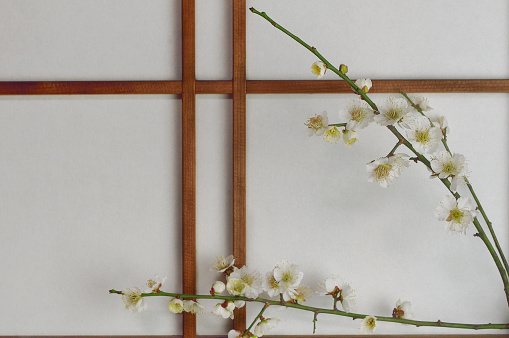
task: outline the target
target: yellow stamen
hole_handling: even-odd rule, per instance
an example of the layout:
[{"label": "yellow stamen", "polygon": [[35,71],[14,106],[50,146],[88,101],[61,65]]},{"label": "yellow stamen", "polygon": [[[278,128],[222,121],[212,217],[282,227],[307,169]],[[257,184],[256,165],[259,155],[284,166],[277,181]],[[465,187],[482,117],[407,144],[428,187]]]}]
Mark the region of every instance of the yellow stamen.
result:
[{"label": "yellow stamen", "polygon": [[449,217],[445,220],[448,221],[453,221],[457,223],[461,223],[461,220],[465,214],[457,207],[450,211]]},{"label": "yellow stamen", "polygon": [[429,142],[429,131],[427,128],[426,130],[420,131],[416,131],[416,141],[420,143],[425,143]]},{"label": "yellow stamen", "polygon": [[383,179],[388,177],[389,176],[392,165],[386,164],[381,164],[377,166],[374,171],[374,174],[377,179]]}]

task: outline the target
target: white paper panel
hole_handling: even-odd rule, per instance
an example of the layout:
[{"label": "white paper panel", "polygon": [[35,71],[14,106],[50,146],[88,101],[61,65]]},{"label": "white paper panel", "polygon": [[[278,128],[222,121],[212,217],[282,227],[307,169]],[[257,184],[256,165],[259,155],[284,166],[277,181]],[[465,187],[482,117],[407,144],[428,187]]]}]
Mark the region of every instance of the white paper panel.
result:
[{"label": "white paper panel", "polygon": [[[434,210],[447,191],[439,181],[429,180],[429,174],[423,165],[414,164],[386,189],[368,181],[365,164],[389,153],[397,140],[386,128],[373,125],[359,132],[360,141],[348,149],[342,142],[332,145],[317,137],[307,137],[304,122],[311,116],[328,110],[330,123],[339,123],[338,111],[353,99],[353,95],[259,95],[248,97],[247,190],[248,266],[264,273],[272,269],[277,261],[286,259],[300,266],[304,272],[304,283],[316,289],[317,283],[333,274],[343,276],[356,291],[357,313],[390,316],[398,298],[412,302],[416,320],[482,323],[508,322],[509,314],[501,280],[495,265],[481,240],[473,236],[475,228],[470,229],[466,235],[447,235],[443,223],[435,219]],[[446,114],[451,129],[449,143],[451,149],[464,154],[469,161],[470,179],[492,222],[504,251],[509,252],[508,203],[508,158],[509,98],[507,94],[427,94],[435,113]],[[312,334],[314,314],[288,310],[284,312],[269,308],[264,316],[284,319],[273,334]],[[317,334],[359,334],[360,321],[323,315],[318,317]],[[377,334],[431,334],[476,333],[472,331],[404,326],[381,322]],[[332,302],[316,296],[308,302],[312,305],[332,306]],[[386,95],[372,95],[376,103],[383,103]],[[258,310],[256,305],[247,312],[253,319]]]},{"label": "white paper panel", "polygon": [[181,29],[180,0],[159,0],[153,1],[131,0],[76,0],[72,1],[58,0],[0,0],[0,81],[27,80],[176,80],[181,78]]},{"label": "white paper panel", "polygon": [[0,335],[73,335],[180,334],[181,319],[168,314],[167,299],[150,299],[147,312],[135,315],[124,309],[121,296],[108,294],[109,289],[121,290],[136,286],[143,290],[146,280],[157,273],[168,276],[167,287],[181,291],[181,163],[180,159],[181,145],[180,99],[168,96],[95,96],[91,97],[41,97],[33,98],[5,97],[0,100],[0,185],[1,189],[0,214],[0,258],[0,287],[3,291],[4,306],[0,309]]},{"label": "white paper panel", "polygon": [[[248,3],[259,11],[264,11],[274,20],[309,44],[314,47],[334,65],[345,64],[349,66],[349,74],[352,78],[367,77],[378,79],[427,78],[509,78],[509,3],[504,0],[491,0],[488,6],[475,0],[438,1],[404,0],[377,1],[373,0],[351,1],[320,0],[316,1],[279,0],[281,1],[258,0]],[[317,58],[303,47],[262,18],[247,11],[247,69],[248,79],[314,79],[309,67]],[[335,74],[331,73],[322,79],[336,79]]]},{"label": "white paper panel", "polygon": [[196,0],[196,78],[199,80],[232,80],[233,47],[232,36],[232,0]]},{"label": "white paper panel", "polygon": [[[196,131],[197,139],[197,209],[197,290],[199,294],[208,294],[213,283],[217,280],[222,278],[222,274],[210,270],[212,261],[215,257],[223,255],[227,256],[233,253],[232,240],[233,207],[232,180],[233,171],[232,120],[232,101],[225,96],[217,95],[202,95],[197,97]],[[204,335],[217,334],[225,334],[231,324],[229,320],[223,320],[210,312],[218,301],[200,301],[206,308],[205,313],[197,317],[197,332]]]}]

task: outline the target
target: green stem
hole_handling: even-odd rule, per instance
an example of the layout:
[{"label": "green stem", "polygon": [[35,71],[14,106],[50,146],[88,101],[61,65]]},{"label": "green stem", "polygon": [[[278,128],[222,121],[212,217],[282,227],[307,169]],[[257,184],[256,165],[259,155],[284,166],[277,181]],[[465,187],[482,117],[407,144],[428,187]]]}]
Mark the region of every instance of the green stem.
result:
[{"label": "green stem", "polygon": [[[474,191],[472,186],[465,177],[467,186],[477,205],[487,225],[501,259],[502,259],[505,269],[505,271],[502,271],[499,266],[499,272],[507,278],[509,271],[509,266],[506,259],[502,249],[501,248],[496,235],[493,229],[492,224],[489,220],[477,196]],[[427,117],[419,106],[415,105],[415,103],[410,99],[406,93],[399,91],[415,109],[423,116]],[[441,139],[441,140],[447,152],[452,156],[452,153],[449,148],[446,139],[446,135]],[[509,285],[506,278],[504,281],[505,289],[507,290]],[[478,222],[476,226],[478,231],[481,226]],[[496,256],[495,260],[499,260],[498,255]],[[508,305],[509,303],[509,294],[508,296]],[[432,126],[434,124],[430,121]],[[489,240],[486,235],[486,239]]]},{"label": "green stem", "polygon": [[472,185],[468,181],[466,178],[466,184],[478,207],[478,209],[483,217],[487,225],[491,235],[493,239],[498,252],[499,253],[504,265],[506,270],[506,274],[509,273],[509,266],[504,254],[501,248],[497,238],[493,229],[492,224],[489,220],[477,196],[474,191]]},{"label": "green stem", "polygon": [[[503,282],[506,300],[509,307],[509,280],[506,269],[502,264],[497,253],[493,247],[489,239],[486,235],[483,229],[476,218],[474,218],[474,224],[479,234],[479,236],[484,243],[491,255],[496,265]],[[432,172],[433,172],[430,162],[421,154],[414,149],[410,142],[403,137],[396,129],[394,126],[387,126],[399,140],[411,151],[415,154],[424,165]],[[445,178],[439,179],[445,186],[450,193],[457,199],[461,197],[460,194],[451,190],[451,183]]]},{"label": "green stem", "polygon": [[[142,293],[142,297],[178,297],[182,299],[215,299],[235,301],[257,302],[264,303],[266,307],[270,305],[297,309],[305,311],[313,312],[317,314],[321,313],[347,317],[354,319],[364,319],[367,315],[365,314],[346,312],[340,310],[328,309],[307,306],[290,302],[283,302],[261,298],[252,299],[245,297],[237,296],[205,295],[194,295],[174,293],[160,292],[158,293]],[[472,329],[476,330],[483,329],[509,329],[509,323],[497,324],[487,323],[489,324],[471,324],[436,321],[423,321],[381,316],[375,316],[378,321],[391,322],[417,326],[425,326],[444,327],[451,328]],[[108,291],[114,294],[122,294],[122,291],[113,290]]]},{"label": "green stem", "polygon": [[506,270],[504,268],[499,258],[487,236],[476,217],[473,221],[474,225],[478,232],[480,237],[486,245],[495,263],[503,281],[505,294],[506,294],[506,300],[509,307],[509,281]]},{"label": "green stem", "polygon": [[251,324],[244,333],[248,333],[254,325],[259,318],[261,317],[264,312],[268,307],[270,305],[269,303],[265,303],[265,304],[259,313],[256,317]]},{"label": "green stem", "polygon": [[397,143],[389,153],[386,157],[388,157],[394,155],[394,153],[397,149],[402,143],[403,142],[399,141]]},{"label": "green stem", "polygon": [[313,323],[313,334],[315,334],[316,330],[316,324],[317,320],[318,312],[314,312]]},{"label": "green stem", "polygon": [[255,9],[251,6],[250,11],[262,17],[268,21],[276,28],[280,30],[287,35],[296,41],[311,52],[321,60],[327,67],[329,69],[335,73],[348,83],[354,91],[356,93],[360,95],[373,109],[377,111],[378,109],[374,103],[370,99],[350,78],[341,72],[336,68],[318,52],[316,48],[309,45],[299,38],[278,24],[273,20],[264,12],[260,12]]},{"label": "green stem", "polygon": [[[401,91],[400,90],[400,94],[402,94],[412,106],[414,108],[423,116],[427,117],[423,112],[421,108],[419,106],[415,105],[415,103],[411,100],[407,94]],[[433,127],[433,122],[432,125]]]},{"label": "green stem", "polygon": [[[316,48],[311,46],[278,24],[273,20],[264,12],[259,12],[251,6],[250,11],[262,17],[271,23],[275,27],[296,41],[311,52],[321,60],[326,66],[349,84],[354,92],[360,95],[371,107],[375,112],[379,110],[377,107],[365,93],[347,76],[334,67],[333,65],[318,52]],[[507,301],[509,306],[509,283],[507,274],[489,240],[486,235],[480,237],[485,244],[493,258],[502,278]],[[393,125],[386,126],[398,139],[404,145],[418,157],[420,161],[424,164],[433,172],[429,161],[421,154],[415,150],[408,140],[401,135]],[[446,179],[440,179],[441,181],[446,187],[457,199],[461,195],[450,190],[450,182]],[[476,225],[476,227],[480,234],[484,233],[481,227]]]}]

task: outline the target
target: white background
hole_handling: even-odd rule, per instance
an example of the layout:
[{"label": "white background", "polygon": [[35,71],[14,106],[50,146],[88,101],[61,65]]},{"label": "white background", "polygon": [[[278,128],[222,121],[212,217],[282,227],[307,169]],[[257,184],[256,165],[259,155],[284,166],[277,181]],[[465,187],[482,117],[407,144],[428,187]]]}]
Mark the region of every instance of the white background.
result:
[{"label": "white background", "polygon": [[[149,311],[136,316],[124,310],[120,297],[106,291],[142,285],[155,273],[168,276],[166,291],[181,291],[180,102],[176,96],[88,96],[0,97],[0,240],[0,287],[4,306],[0,307],[0,334],[180,334],[182,319],[167,312],[165,299],[149,299]],[[248,265],[265,273],[280,259],[290,259],[305,271],[304,283],[312,286],[332,273],[345,277],[357,292],[357,312],[389,316],[398,298],[412,301],[417,319],[468,322],[508,322],[509,315],[498,273],[482,243],[469,232],[466,236],[448,236],[432,212],[445,192],[438,182],[428,180],[426,170],[414,164],[387,190],[366,181],[365,164],[388,153],[396,140],[385,129],[372,126],[362,131],[358,144],[351,148],[305,136],[305,120],[325,110],[337,123],[337,113],[354,95],[248,95],[247,193],[248,203]],[[507,78],[509,74],[508,2],[500,0],[483,7],[477,1],[255,1],[247,1],[320,50],[325,57],[349,65],[351,78]],[[0,80],[180,80],[180,1],[27,1],[0,0]],[[509,250],[507,158],[509,101],[507,94],[429,94],[431,104],[438,113],[446,114],[451,125],[450,146],[470,159],[471,180],[490,217],[504,249]],[[231,101],[227,96],[204,95],[197,97],[197,198],[198,292],[206,293],[216,276],[207,269],[213,256],[231,253],[232,198]],[[314,79],[309,68],[315,57],[262,19],[247,12],[247,79]],[[197,79],[231,79],[231,2],[198,0],[197,5]],[[275,334],[312,334],[312,314],[268,310],[268,315],[284,318]],[[317,334],[358,334],[359,321],[319,316]],[[445,334],[477,332],[382,324],[379,333]],[[198,319],[199,334],[225,334],[229,323],[206,313]],[[383,103],[387,95],[372,95],[377,104]],[[256,314],[257,306],[248,309],[248,319]],[[317,297],[311,303],[329,306]],[[335,79],[329,72],[324,79]]]}]

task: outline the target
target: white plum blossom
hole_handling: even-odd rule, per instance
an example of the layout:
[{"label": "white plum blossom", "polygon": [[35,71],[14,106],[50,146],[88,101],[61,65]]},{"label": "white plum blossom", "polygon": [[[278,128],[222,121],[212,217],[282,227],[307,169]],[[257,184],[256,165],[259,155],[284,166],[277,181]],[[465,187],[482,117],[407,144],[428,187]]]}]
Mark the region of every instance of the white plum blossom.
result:
[{"label": "white plum blossom", "polygon": [[184,302],[179,298],[174,298],[169,302],[168,307],[171,312],[176,314],[181,313],[184,311]]},{"label": "white plum blossom", "polygon": [[409,161],[403,157],[407,156],[403,154],[395,154],[395,155],[380,158],[369,163],[366,166],[368,174],[368,182],[375,182],[380,184],[384,189],[390,184],[397,178],[399,177],[403,169],[409,167]]},{"label": "white plum blossom", "polygon": [[268,319],[263,319],[255,326],[254,333],[256,336],[261,337],[266,334],[272,329],[278,325],[280,320],[276,318],[266,318]]},{"label": "white plum blossom", "polygon": [[308,136],[312,136],[315,135],[320,136],[322,135],[331,128],[328,125],[328,115],[326,111],[324,111],[319,115],[315,114],[315,117],[313,117],[309,118],[307,122],[304,124],[308,127],[307,134]]},{"label": "white plum blossom", "polygon": [[368,126],[374,119],[374,113],[372,109],[370,109],[369,105],[363,101],[356,100],[345,110],[340,111],[339,115],[340,115],[341,120],[347,120],[346,130],[356,131],[364,128]]},{"label": "white plum blossom", "polygon": [[277,283],[279,293],[282,294],[284,300],[288,301],[296,298],[296,289],[299,285],[303,277],[303,272],[299,270],[298,265],[292,264],[285,260],[278,262],[272,272],[274,278],[274,282]]},{"label": "white plum blossom", "polygon": [[409,301],[405,301],[401,302],[400,298],[398,300],[394,309],[393,308],[393,312],[392,316],[395,318],[409,319],[413,319],[414,315],[411,311],[411,304]]},{"label": "white plum blossom", "polygon": [[246,284],[241,280],[236,278],[232,278],[227,280],[226,288],[228,292],[229,293],[234,296],[239,296],[244,290],[246,286]]},{"label": "white plum blossom", "polygon": [[262,279],[261,275],[257,271],[249,272],[247,267],[243,265],[242,269],[234,268],[233,272],[228,276],[227,281],[227,285],[226,287],[229,293],[235,296],[242,296],[250,298],[256,298],[263,291],[262,284]]},{"label": "white plum blossom", "polygon": [[374,117],[375,121],[383,126],[393,125],[403,119],[410,111],[406,100],[402,98],[389,97],[386,102],[384,106],[380,109],[379,114]]},{"label": "white plum blossom", "polygon": [[470,198],[466,197],[461,197],[456,200],[452,195],[446,195],[435,210],[435,215],[439,220],[447,222],[446,228],[449,233],[461,233],[465,234],[468,227],[471,224],[478,213]]},{"label": "white plum blossom", "polygon": [[204,307],[196,301],[194,300],[186,300],[184,301],[183,302],[183,307],[184,311],[189,312],[195,314],[202,314],[204,309]]},{"label": "white plum blossom", "polygon": [[376,317],[372,316],[366,316],[361,322],[360,330],[364,333],[372,333],[375,331],[377,323],[376,321]]},{"label": "white plum blossom", "polygon": [[432,170],[437,174],[440,179],[452,177],[451,184],[451,190],[456,191],[459,183],[464,183],[467,175],[468,174],[467,165],[464,155],[456,153],[452,155],[447,151],[444,150],[433,154],[430,162]]},{"label": "white plum blossom", "polygon": [[137,312],[139,313],[146,310],[147,306],[141,294],[141,290],[136,287],[134,287],[130,289],[128,288],[124,291],[122,291],[122,298],[125,305],[125,308],[130,310],[133,312]]},{"label": "white plum blossom", "polygon": [[326,64],[321,61],[317,61],[313,63],[311,67],[311,72],[315,75],[317,75],[317,79],[320,79],[325,73],[327,69],[327,68]]},{"label": "white plum blossom", "polygon": [[155,275],[153,278],[148,280],[146,284],[146,285],[150,288],[146,290],[145,293],[156,293],[161,292],[160,289],[167,278],[166,276],[161,278],[159,275]]},{"label": "white plum blossom", "polygon": [[230,318],[230,319],[234,319],[234,313],[235,305],[233,301],[225,301],[225,302],[217,304],[212,312],[212,313],[217,315],[225,319]]},{"label": "white plum blossom", "polygon": [[282,294],[285,301],[289,301],[291,299],[295,299],[296,288],[298,287],[303,277],[303,272],[299,270],[298,265],[292,264],[285,260],[284,260],[277,263],[273,271],[275,281],[278,283],[279,288],[279,292]]},{"label": "white plum blossom", "polygon": [[433,109],[434,108],[430,107],[428,99],[424,97],[410,94],[408,96],[416,107],[420,109],[422,111],[428,111]]},{"label": "white plum blossom", "polygon": [[413,129],[407,130],[407,135],[408,139],[412,144],[417,151],[421,153],[431,153],[435,151],[438,147],[442,137],[442,133],[439,127],[432,127],[430,122],[428,118],[423,116],[415,118],[412,128]]},{"label": "white plum blossom", "polygon": [[341,135],[341,131],[336,128],[338,127],[334,126],[332,126],[328,128],[323,135],[324,140],[329,143],[337,143],[340,139]]},{"label": "white plum blossom", "polygon": [[235,261],[233,255],[231,255],[227,257],[221,256],[216,257],[212,263],[212,267],[211,269],[212,271],[223,272],[232,267]]},{"label": "white plum blossom", "polygon": [[318,292],[322,295],[330,295],[338,300],[342,307],[345,312],[350,312],[354,303],[355,305],[355,296],[354,291],[349,284],[342,279],[336,276],[332,276],[324,280],[323,284],[319,284],[320,291]]},{"label": "white plum blossom", "polygon": [[355,85],[359,88],[365,93],[369,93],[368,92],[372,86],[372,81],[369,79],[360,78],[355,81]]}]

